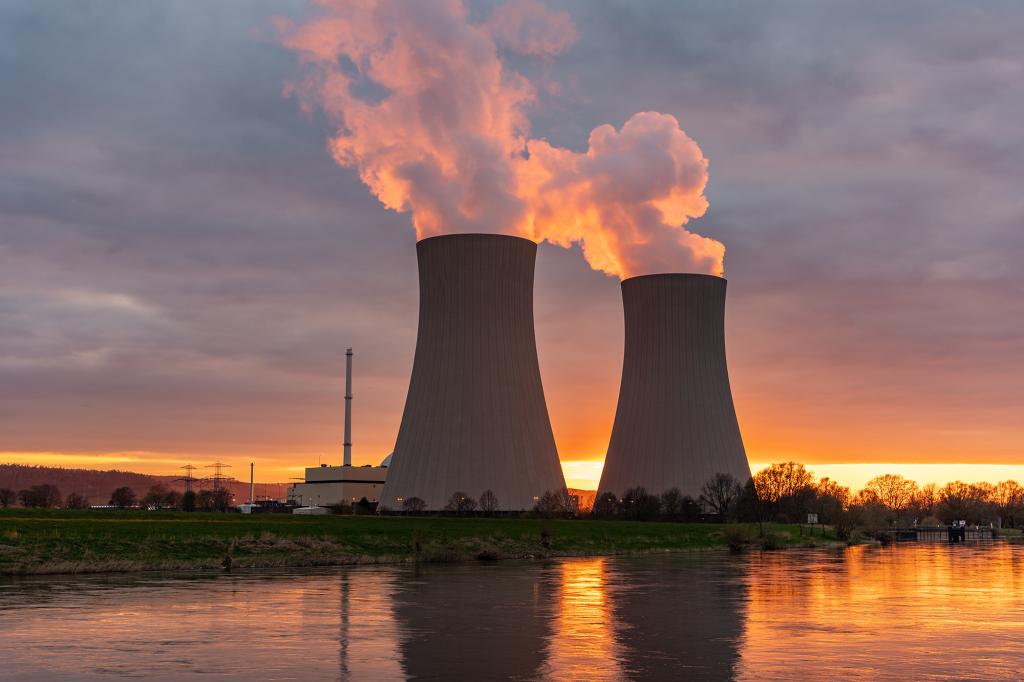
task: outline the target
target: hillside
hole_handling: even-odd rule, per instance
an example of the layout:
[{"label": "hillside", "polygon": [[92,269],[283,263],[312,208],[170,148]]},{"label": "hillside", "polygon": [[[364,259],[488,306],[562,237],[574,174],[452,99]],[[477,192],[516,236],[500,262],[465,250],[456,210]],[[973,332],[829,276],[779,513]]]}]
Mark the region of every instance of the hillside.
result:
[{"label": "hillside", "polygon": [[[0,488],[8,488],[17,491],[36,485],[49,484],[56,485],[64,497],[73,492],[83,495],[94,504],[102,504],[108,501],[113,490],[126,485],[133,489],[137,496],[141,497],[154,485],[161,484],[183,493],[185,483],[176,476],[158,476],[118,470],[95,470],[10,464],[0,464]],[[257,483],[254,488],[257,499],[268,497],[279,499],[286,495],[287,483]],[[230,481],[225,484],[232,492],[237,500],[242,501],[248,498],[249,487],[247,482]],[[209,483],[197,483],[196,488],[210,487]]]}]

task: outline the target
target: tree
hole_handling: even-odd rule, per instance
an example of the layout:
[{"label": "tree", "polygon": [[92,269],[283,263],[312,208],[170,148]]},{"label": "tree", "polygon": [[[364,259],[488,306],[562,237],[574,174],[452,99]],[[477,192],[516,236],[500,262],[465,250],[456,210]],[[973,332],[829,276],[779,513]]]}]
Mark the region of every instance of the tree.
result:
[{"label": "tree", "polygon": [[17,500],[17,495],[14,490],[7,488],[0,488],[0,508],[7,508],[14,504]]},{"label": "tree", "polygon": [[424,500],[418,497],[413,496],[402,501],[402,511],[408,513],[420,513],[424,511],[426,507],[426,504]]},{"label": "tree", "polygon": [[57,508],[61,506],[62,498],[58,488],[49,484],[33,485],[30,488],[19,491],[18,497],[23,507]]},{"label": "tree", "polygon": [[453,512],[459,515],[465,514],[471,512],[476,508],[477,504],[475,500],[464,493],[464,492],[458,491],[453,493],[445,507],[444,511]]},{"label": "tree", "polygon": [[194,512],[197,507],[197,494],[193,491],[189,490],[182,495],[181,502],[181,510],[187,512]]},{"label": "tree", "polygon": [[876,499],[888,510],[892,513],[892,518],[898,522],[909,510],[918,492],[917,483],[900,475],[892,474],[886,474],[874,478],[867,482],[865,489],[873,493]]},{"label": "tree", "polygon": [[142,507],[160,509],[164,507],[166,498],[170,491],[165,484],[159,483],[152,486],[140,502]]},{"label": "tree", "polygon": [[825,524],[836,524],[843,520],[845,511],[850,505],[850,490],[827,477],[820,479],[816,487],[816,498],[814,507],[819,518],[819,522]]},{"label": "tree", "polygon": [[567,488],[562,488],[552,491],[546,491],[538,500],[534,508],[534,512],[549,517],[564,515],[570,515],[576,512],[576,506],[574,498],[569,494]]},{"label": "tree", "polygon": [[89,506],[89,500],[84,496],[76,492],[73,492],[66,497],[65,504],[65,508],[70,509],[87,509]]},{"label": "tree", "polygon": [[231,492],[225,488],[219,488],[214,490],[203,490],[199,492],[196,498],[197,509],[198,508],[204,511],[212,511],[225,512],[231,507],[233,499]]},{"label": "tree", "polygon": [[757,473],[753,478],[754,484],[759,498],[771,502],[777,502],[784,498],[796,496],[804,490],[813,486],[814,480],[810,472],[806,471],[803,464],[792,462],[785,463],[775,463]]},{"label": "tree", "polygon": [[701,488],[700,501],[709,506],[722,522],[732,516],[736,502],[742,493],[742,488],[740,484],[730,473],[717,473],[705,482]]},{"label": "tree", "polygon": [[645,488],[638,486],[627,490],[622,498],[621,508],[623,516],[636,520],[648,520],[658,516],[660,509],[660,501],[657,496],[649,494]]},{"label": "tree", "polygon": [[167,509],[176,509],[181,506],[182,498],[182,494],[174,490],[169,490],[164,497],[163,503],[163,507]]},{"label": "tree", "polygon": [[620,508],[620,503],[618,498],[614,493],[608,492],[597,494],[591,511],[591,515],[596,518],[603,519],[610,519],[618,516]]},{"label": "tree", "polygon": [[1002,526],[1006,527],[1015,528],[1024,520],[1024,487],[1012,480],[1007,480],[996,485],[993,494],[993,500],[996,505]]},{"label": "tree", "polygon": [[661,512],[663,516],[670,519],[674,519],[678,518],[681,512],[682,502],[682,494],[678,488],[674,487],[662,492],[660,500]]},{"label": "tree", "polygon": [[938,503],[936,507],[937,516],[945,523],[949,524],[955,521],[962,520],[972,523],[986,523],[993,519],[996,505],[990,502],[989,498],[992,493],[992,486],[988,484],[969,484],[958,481],[953,481],[942,487],[938,493]]},{"label": "tree", "polygon": [[114,490],[111,496],[109,504],[118,508],[123,509],[135,506],[136,502],[136,496],[133,490],[127,486],[123,486]]},{"label": "tree", "polygon": [[479,502],[480,510],[486,514],[491,514],[497,511],[499,507],[498,498],[492,490],[487,489],[480,495]]}]

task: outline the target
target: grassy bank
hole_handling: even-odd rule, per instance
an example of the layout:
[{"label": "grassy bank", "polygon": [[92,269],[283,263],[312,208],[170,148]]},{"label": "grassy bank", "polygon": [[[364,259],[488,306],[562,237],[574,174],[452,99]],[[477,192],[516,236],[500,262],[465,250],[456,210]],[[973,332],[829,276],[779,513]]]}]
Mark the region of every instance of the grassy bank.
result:
[{"label": "grassy bank", "polygon": [[[698,524],[614,521],[521,519],[258,515],[159,512],[75,511],[0,509],[0,574],[25,574],[222,568],[227,564],[234,568],[337,565],[374,562],[484,560],[671,551],[720,548],[738,544],[761,548],[756,526],[749,524]],[[811,538],[796,525],[766,524],[769,546],[783,547],[835,542],[832,535],[821,536],[820,527]]]}]

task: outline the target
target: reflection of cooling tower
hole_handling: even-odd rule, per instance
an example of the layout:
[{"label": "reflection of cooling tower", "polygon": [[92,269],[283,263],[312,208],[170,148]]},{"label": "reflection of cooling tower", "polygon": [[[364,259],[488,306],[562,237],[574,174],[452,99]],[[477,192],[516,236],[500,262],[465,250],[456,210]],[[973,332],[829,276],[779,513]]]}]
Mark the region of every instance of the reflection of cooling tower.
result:
[{"label": "reflection of cooling tower", "polygon": [[523,238],[486,234],[462,234],[427,238],[417,243],[420,289],[420,312],[416,352],[406,405],[381,502],[390,509],[400,509],[403,501],[415,496],[424,500],[429,510],[442,508],[454,492],[460,491],[475,498],[488,489],[494,491],[501,509],[529,509],[543,492],[565,487],[544,398],[536,350],[533,316],[533,276],[537,244]]},{"label": "reflection of cooling tower", "polygon": [[617,412],[599,490],[621,495],[630,487],[641,486],[656,494],[674,487],[696,499],[704,482],[718,472],[732,474],[741,484],[751,477],[733,404],[727,370],[724,337],[725,280],[715,276],[691,274],[662,274],[635,277],[622,281],[625,322],[625,344],[623,368]]}]

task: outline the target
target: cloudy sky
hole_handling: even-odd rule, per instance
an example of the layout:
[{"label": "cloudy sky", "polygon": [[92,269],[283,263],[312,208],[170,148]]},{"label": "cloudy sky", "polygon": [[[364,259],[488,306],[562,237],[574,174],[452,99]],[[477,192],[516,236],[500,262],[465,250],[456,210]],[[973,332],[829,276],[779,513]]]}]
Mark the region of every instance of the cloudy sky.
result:
[{"label": "cloudy sky", "polygon": [[[326,145],[335,128],[325,116],[282,94],[300,65],[275,34],[275,16],[301,22],[311,11],[303,2],[167,2],[11,0],[0,5],[0,444],[0,461],[121,468],[170,473],[186,462],[230,461],[238,475],[252,459],[262,480],[284,480],[304,466],[339,460],[345,347],[356,350],[355,462],[376,464],[394,445],[414,350],[417,299],[414,233],[409,215],[384,209],[352,169],[336,165]],[[570,14],[577,38],[556,58],[507,57],[509,65],[545,87],[529,111],[532,137],[583,152],[591,129],[606,123],[619,128],[637,111],[672,113],[709,159],[708,212],[686,227],[726,244],[728,359],[738,414],[752,464],[793,459],[854,484],[871,472],[902,471],[923,480],[999,477],[1024,460],[1024,80],[1024,7],[1015,2],[654,2],[577,0],[549,4]],[[615,407],[623,344],[618,279],[591,269],[578,250],[540,245],[535,301],[540,362],[556,438],[571,483],[596,483]],[[480,3],[469,14],[486,18],[494,3]]]}]

